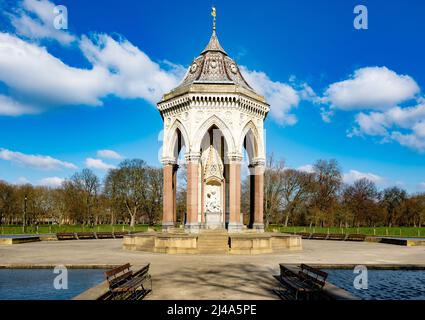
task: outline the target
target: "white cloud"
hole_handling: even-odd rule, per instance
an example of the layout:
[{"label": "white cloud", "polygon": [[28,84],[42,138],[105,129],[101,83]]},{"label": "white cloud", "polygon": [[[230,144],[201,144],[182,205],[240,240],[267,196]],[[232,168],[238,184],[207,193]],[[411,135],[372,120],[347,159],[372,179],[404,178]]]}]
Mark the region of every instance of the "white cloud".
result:
[{"label": "white cloud", "polygon": [[15,184],[22,185],[28,184],[31,182],[25,177],[20,177],[17,179],[17,183]]},{"label": "white cloud", "polygon": [[381,184],[385,182],[384,178],[378,175],[371,173],[366,173],[355,170],[351,170],[347,173],[343,173],[343,181],[348,184],[353,183],[358,180],[365,178],[377,184]]},{"label": "white cloud", "polygon": [[77,39],[75,36],[63,30],[59,30],[54,27],[54,20],[56,16],[54,12],[55,4],[46,0],[24,0],[21,7],[17,11],[16,13],[10,15],[11,22],[15,29],[17,34],[31,39],[38,40],[46,39],[55,40],[64,45],[68,45]]},{"label": "white cloud", "polygon": [[19,152],[8,150],[9,149],[0,148],[0,159],[20,164],[29,167],[46,170],[69,169],[78,169],[75,165],[69,162],[62,161],[51,157],[52,156],[34,155],[26,154]]},{"label": "white cloud", "polygon": [[18,116],[23,114],[27,114],[34,113],[37,111],[33,109],[33,107],[23,104],[7,96],[3,95],[0,94],[0,115],[13,116]]},{"label": "white cloud", "polygon": [[332,108],[346,110],[386,110],[398,104],[415,98],[420,90],[416,82],[409,75],[400,75],[391,70],[386,67],[367,67],[356,70],[349,79],[331,84],[325,92],[323,101],[329,103]]},{"label": "white cloud", "polygon": [[385,142],[391,141],[395,141],[402,145],[416,150],[420,152],[425,152],[425,104],[419,104],[415,106],[402,108],[400,107],[395,107],[383,112],[359,113],[355,118],[356,126],[352,131],[349,136],[358,135],[382,136]]},{"label": "white cloud", "polygon": [[67,65],[57,58],[53,56],[44,48],[24,41],[12,35],[5,33],[0,33],[0,80],[15,92],[19,93],[21,98],[27,98],[34,106],[25,108],[21,105],[9,103],[3,114],[14,114],[31,113],[43,111],[47,108],[65,105],[90,105],[97,106],[102,104],[102,98],[108,95],[114,95],[121,98],[141,98],[155,104],[165,92],[177,86],[183,74],[183,68],[169,63],[163,69],[159,64],[154,62],[143,52],[126,40],[117,41],[106,35],[96,35],[93,41],[84,36],[80,42],[81,49],[92,64],[92,69],[75,68]]},{"label": "white cloud", "polygon": [[123,158],[122,155],[121,155],[115,151],[111,150],[110,150],[104,149],[106,150],[98,150],[97,152],[97,156],[103,158],[110,159],[114,159],[119,160]]},{"label": "white cloud", "polygon": [[114,169],[116,167],[112,165],[106,163],[102,160],[101,159],[87,158],[85,162],[85,165],[89,168],[97,169],[106,171],[110,169]]},{"label": "white cloud", "polygon": [[306,164],[308,165],[304,165],[297,168],[297,170],[308,173],[314,173],[314,166],[310,164]]},{"label": "white cloud", "polygon": [[48,178],[44,178],[39,181],[39,185],[50,187],[54,187],[55,188],[60,187],[65,179],[58,177],[46,177]]},{"label": "white cloud", "polygon": [[422,183],[419,183],[418,188],[419,186],[419,189],[425,190],[425,182],[420,182]]},{"label": "white cloud", "polygon": [[113,84],[112,92],[116,95],[123,98],[143,98],[154,104],[158,102],[163,94],[178,85],[186,72],[182,66],[166,62],[164,64],[168,70],[163,69],[159,64],[151,60],[147,55],[132,44],[128,40],[122,39],[118,41],[105,34],[97,34],[90,39],[83,35],[79,46],[87,59],[94,65],[110,71]]},{"label": "white cloud", "polygon": [[240,68],[244,77],[251,86],[259,93],[265,96],[267,101],[270,105],[270,114],[272,118],[280,124],[285,125],[292,125],[296,124],[297,120],[296,116],[294,114],[290,113],[292,109],[297,107],[300,101],[300,97],[297,91],[290,85],[276,81],[272,81],[264,72],[252,71],[246,67],[242,66]]},{"label": "white cloud", "polygon": [[96,105],[101,105],[100,98],[110,92],[112,86],[108,78],[108,71],[99,67],[93,67],[93,69],[81,69],[68,66],[58,59],[48,53],[46,49],[33,44],[28,43],[12,35],[5,33],[0,33],[0,81],[4,82],[7,86],[19,92],[30,96],[32,101],[39,100],[56,105],[66,104],[71,105],[79,104]]}]

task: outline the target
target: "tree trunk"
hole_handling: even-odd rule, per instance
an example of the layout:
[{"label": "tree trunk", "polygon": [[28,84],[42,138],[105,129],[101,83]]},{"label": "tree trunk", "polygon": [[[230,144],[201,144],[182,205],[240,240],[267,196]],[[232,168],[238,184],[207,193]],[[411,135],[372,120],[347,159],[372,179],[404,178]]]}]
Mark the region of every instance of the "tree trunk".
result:
[{"label": "tree trunk", "polygon": [[136,215],[135,214],[131,214],[130,227],[134,227],[135,225],[135,219]]},{"label": "tree trunk", "polygon": [[287,227],[288,225],[289,217],[289,213],[287,213],[285,219],[285,221],[284,226]]}]

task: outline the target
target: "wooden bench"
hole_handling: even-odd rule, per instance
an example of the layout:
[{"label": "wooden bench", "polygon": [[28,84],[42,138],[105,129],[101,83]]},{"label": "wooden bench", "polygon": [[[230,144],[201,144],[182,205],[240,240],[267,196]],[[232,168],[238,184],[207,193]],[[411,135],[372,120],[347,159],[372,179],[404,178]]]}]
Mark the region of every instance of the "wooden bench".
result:
[{"label": "wooden bench", "polygon": [[111,232],[96,232],[96,238],[99,239],[109,239],[114,238],[113,233]]},{"label": "wooden bench", "polygon": [[288,268],[284,265],[280,263],[280,282],[287,288],[292,291],[296,300],[303,300],[301,299],[309,300],[313,299],[318,296],[321,292],[326,282],[327,274],[326,272],[320,270],[304,264],[301,264],[300,269],[298,273]]},{"label": "wooden bench", "polygon": [[328,234],[324,233],[313,233],[310,238],[310,239],[321,240],[327,240],[328,236]]},{"label": "wooden bench", "polygon": [[[137,300],[141,299],[145,296],[152,291],[152,280],[149,271],[150,264],[148,264],[139,270],[133,273],[131,269],[131,265],[127,263],[111,270],[105,272],[106,279],[109,285],[109,289],[112,294],[112,299],[129,300]],[[150,282],[150,287],[146,289],[144,283]]]},{"label": "wooden bench", "polygon": [[78,232],[76,235],[79,240],[84,239],[94,239],[96,238],[94,233],[92,232]]},{"label": "wooden bench", "polygon": [[122,238],[125,236],[123,235],[128,235],[129,233],[124,231],[122,232],[113,232],[114,238]]},{"label": "wooden bench", "polygon": [[57,233],[56,236],[58,240],[75,240],[77,239],[75,233]]},{"label": "wooden bench", "polygon": [[360,234],[349,234],[346,239],[348,241],[365,241],[366,237],[366,235]]},{"label": "wooden bench", "polygon": [[327,240],[345,240],[346,236],[346,234],[329,234]]}]

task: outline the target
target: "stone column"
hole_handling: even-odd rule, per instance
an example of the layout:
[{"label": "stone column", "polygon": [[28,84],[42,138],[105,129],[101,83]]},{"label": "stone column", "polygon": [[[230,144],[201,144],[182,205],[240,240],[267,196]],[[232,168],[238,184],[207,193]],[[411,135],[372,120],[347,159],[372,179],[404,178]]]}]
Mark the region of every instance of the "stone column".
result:
[{"label": "stone column", "polygon": [[175,210],[174,201],[173,178],[173,174],[175,163],[171,161],[163,161],[163,208],[162,227],[163,231],[167,231],[170,227],[174,227],[175,223],[174,216],[174,208]]},{"label": "stone column", "polygon": [[264,204],[264,167],[265,161],[257,160],[254,166],[254,175],[255,173],[254,180],[254,222],[252,228],[260,232],[264,232],[263,208]]},{"label": "stone column", "polygon": [[173,176],[172,180],[173,200],[173,221],[175,225],[177,222],[177,174],[179,166],[176,164],[174,164],[173,167]]},{"label": "stone column", "polygon": [[241,186],[240,176],[241,164],[242,157],[238,155],[232,155],[228,157],[229,163],[229,215],[228,232],[238,232],[242,231],[243,225],[240,219]]},{"label": "stone column", "polygon": [[249,223],[248,227],[252,230],[255,220],[255,166],[251,164],[247,167],[249,167],[250,190],[250,210],[249,215],[250,213],[249,219]]},{"label": "stone column", "polygon": [[199,161],[200,155],[198,154],[190,153],[186,155],[187,169],[187,221],[185,227],[186,231],[193,233],[199,232],[200,224],[198,220],[198,185],[199,165]]}]

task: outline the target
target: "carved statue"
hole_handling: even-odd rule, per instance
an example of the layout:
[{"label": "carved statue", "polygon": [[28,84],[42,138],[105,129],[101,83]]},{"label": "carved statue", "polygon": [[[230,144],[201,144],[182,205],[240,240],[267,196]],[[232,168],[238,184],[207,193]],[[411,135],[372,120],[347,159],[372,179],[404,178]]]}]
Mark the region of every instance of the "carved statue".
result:
[{"label": "carved statue", "polygon": [[207,193],[207,199],[206,208],[208,212],[220,212],[221,207],[220,206],[219,200],[218,198],[215,190],[210,191],[212,192]]}]

